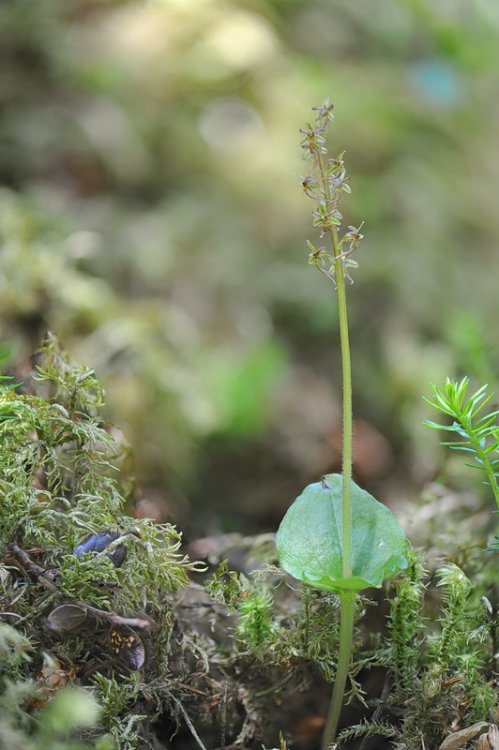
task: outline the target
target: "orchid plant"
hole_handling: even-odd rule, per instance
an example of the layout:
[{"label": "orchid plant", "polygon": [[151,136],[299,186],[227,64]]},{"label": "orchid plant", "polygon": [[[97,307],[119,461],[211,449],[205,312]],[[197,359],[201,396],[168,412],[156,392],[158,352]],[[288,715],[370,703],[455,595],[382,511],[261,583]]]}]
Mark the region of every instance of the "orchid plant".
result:
[{"label": "orchid plant", "polygon": [[351,272],[359,266],[353,256],[363,238],[362,225],[342,231],[341,199],[351,191],[342,153],[336,158],[329,158],[326,141],[329,125],[334,119],[333,106],[327,98],[320,106],[314,107],[315,121],[301,130],[303,155],[313,163],[310,174],[302,178],[303,191],[316,203],[313,213],[313,226],[319,230],[321,239],[327,238],[327,246],[318,246],[307,240],[309,263],[317,268],[334,286],[338,308],[343,394],[342,414],[343,436],[342,475],[326,475],[321,481],[309,485],[288,510],[277,532],[277,547],[281,566],[294,577],[311,586],[336,593],[340,599],[340,645],[332,698],[322,742],[322,750],[326,750],[335,742],[351,657],[357,593],[369,587],[379,587],[385,578],[393,575],[407,567],[406,538],[397,520],[390,510],[352,481],[353,435],[351,360],[346,292],[348,283],[353,283]]}]

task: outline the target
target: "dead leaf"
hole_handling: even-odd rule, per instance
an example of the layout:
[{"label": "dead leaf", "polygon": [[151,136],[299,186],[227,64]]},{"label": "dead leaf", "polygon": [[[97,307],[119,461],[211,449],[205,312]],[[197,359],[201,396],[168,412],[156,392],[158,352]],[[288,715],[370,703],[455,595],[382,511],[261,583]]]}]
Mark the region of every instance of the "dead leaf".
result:
[{"label": "dead leaf", "polygon": [[71,603],[65,603],[57,607],[50,612],[47,618],[47,624],[50,629],[57,632],[68,632],[80,626],[87,619],[87,611],[81,606]]},{"label": "dead leaf", "polygon": [[475,750],[499,750],[499,730],[496,724],[490,724],[488,732],[481,735],[476,743]]},{"label": "dead leaf", "polygon": [[478,722],[458,732],[454,732],[447,737],[445,739],[440,745],[439,750],[457,750],[462,747],[471,740],[484,729],[489,726],[487,722]]}]

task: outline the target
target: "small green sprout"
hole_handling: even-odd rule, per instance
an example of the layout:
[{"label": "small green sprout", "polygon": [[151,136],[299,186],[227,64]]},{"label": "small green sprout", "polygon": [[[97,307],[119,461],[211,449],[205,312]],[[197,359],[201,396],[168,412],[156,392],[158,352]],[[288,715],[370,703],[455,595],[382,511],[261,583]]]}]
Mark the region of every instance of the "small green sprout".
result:
[{"label": "small green sprout", "polygon": [[237,632],[240,638],[258,651],[267,643],[274,630],[274,626],[272,620],[272,610],[273,602],[269,593],[265,591],[261,592],[256,591],[250,594],[241,602],[238,608],[239,620],[239,624],[237,628]]},{"label": "small green sprout", "polygon": [[493,399],[494,393],[488,393],[486,384],[470,395],[468,394],[469,378],[464,377],[459,382],[447,377],[442,388],[433,385],[433,397],[424,399],[440,412],[450,417],[453,421],[451,425],[444,425],[428,420],[424,423],[432,429],[443,430],[453,433],[457,436],[456,440],[442,442],[442,445],[471,454],[474,458],[474,462],[468,465],[483,471],[487,477],[486,482],[490,487],[499,511],[499,437],[498,410],[482,414],[482,410]]}]

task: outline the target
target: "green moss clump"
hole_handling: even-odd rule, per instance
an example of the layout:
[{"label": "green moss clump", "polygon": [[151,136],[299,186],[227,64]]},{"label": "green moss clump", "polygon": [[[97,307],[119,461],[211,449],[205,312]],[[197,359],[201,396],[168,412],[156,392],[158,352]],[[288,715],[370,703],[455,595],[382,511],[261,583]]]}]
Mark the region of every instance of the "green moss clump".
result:
[{"label": "green moss clump", "polygon": [[[33,709],[48,710],[58,688],[76,683],[85,684],[99,707],[89,729],[82,734],[110,733],[123,749],[137,747],[141,717],[133,706],[145,687],[137,675],[167,678],[168,670],[168,648],[174,623],[171,613],[175,593],[189,585],[189,573],[203,569],[180,552],[181,535],[172,524],[156,524],[150,519],[135,519],[125,513],[132,483],[123,470],[129,448],[114,437],[117,433],[98,416],[105,396],[92,370],[72,365],[60,349],[55,338],[50,336],[41,349],[41,363],[32,379],[17,388],[4,378],[0,384],[0,608],[6,624],[2,626],[2,650],[6,652],[0,692],[8,722],[3,728],[14,744],[24,730],[30,734],[38,721]],[[57,746],[59,733],[45,736],[46,747]],[[127,718],[128,733],[123,733],[124,715],[130,708],[136,719]]]}]

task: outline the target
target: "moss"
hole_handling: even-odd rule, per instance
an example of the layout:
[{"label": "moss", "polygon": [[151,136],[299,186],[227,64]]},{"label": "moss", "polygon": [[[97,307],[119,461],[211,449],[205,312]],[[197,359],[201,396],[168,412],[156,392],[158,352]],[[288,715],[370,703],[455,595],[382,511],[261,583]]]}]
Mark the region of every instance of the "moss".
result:
[{"label": "moss", "polygon": [[[200,587],[191,577],[205,568],[181,553],[182,535],[175,526],[127,515],[133,478],[127,473],[129,450],[100,416],[104,395],[92,370],[71,364],[52,337],[44,343],[38,372],[15,389],[6,380],[0,381],[0,610],[4,623],[0,625],[0,742],[14,750],[140,750],[179,731],[179,746],[192,746],[195,733],[206,746],[261,747],[262,742],[277,744],[280,729],[291,739],[295,696],[301,691],[313,695],[315,711],[325,710],[327,684],[335,680],[338,645],[338,600],[335,595],[293,584],[275,564],[275,550],[270,534],[251,539],[234,537],[231,544],[245,553],[245,573],[231,570],[221,551],[216,568]],[[495,695],[492,680],[497,640],[496,602],[480,575],[480,555],[469,559],[464,571],[450,563],[438,574],[443,598],[439,609],[425,595],[425,571],[419,555],[412,552],[409,569],[395,581],[386,639],[368,637],[362,618],[369,600],[359,597],[359,617],[349,678],[350,700],[360,707],[366,699],[373,716],[350,728],[344,739],[378,734],[409,750],[419,748],[422,731],[427,746],[437,746],[451,726],[493,720]],[[91,722],[75,731],[54,721],[58,704],[52,704],[61,691],[69,691],[69,703],[98,706]],[[376,666],[389,674],[381,701],[374,707],[362,691],[365,674]]]}]

